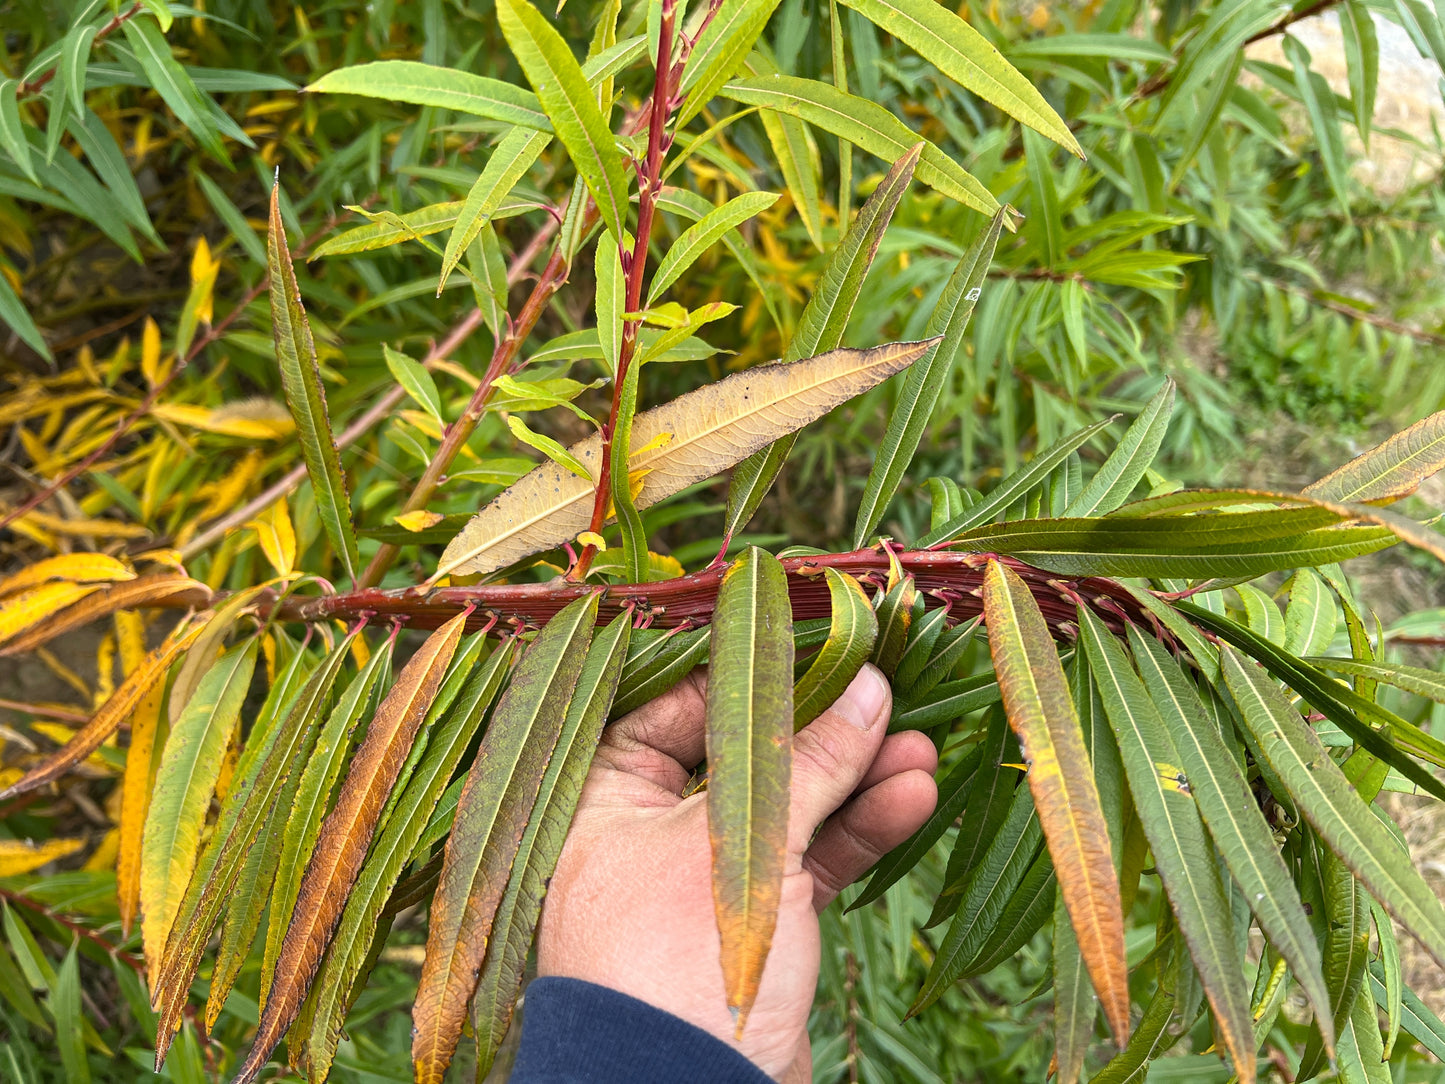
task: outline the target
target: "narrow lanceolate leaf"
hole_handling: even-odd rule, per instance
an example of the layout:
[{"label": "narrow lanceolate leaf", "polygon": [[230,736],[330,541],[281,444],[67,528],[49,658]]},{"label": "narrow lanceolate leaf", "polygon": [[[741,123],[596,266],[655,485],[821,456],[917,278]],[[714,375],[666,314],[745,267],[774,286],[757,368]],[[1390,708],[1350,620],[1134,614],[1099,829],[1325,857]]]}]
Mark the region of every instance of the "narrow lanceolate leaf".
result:
[{"label": "narrow lanceolate leaf", "polygon": [[725,573],[718,594],[707,696],[706,754],[709,767],[708,811],[714,904],[721,941],[721,959],[727,1002],[740,1037],[756,996],[776,926],[787,848],[793,724],[793,634],[785,572],[774,556],[750,546]]},{"label": "narrow lanceolate leaf", "polygon": [[995,560],[987,563],[983,599],[989,644],[1006,712],[1029,768],[1026,774],[1081,952],[1117,1043],[1126,1043],[1129,1027],[1129,999],[1119,887],[1112,860],[1112,846],[1076,710],[1048,625],[1030,591],[1018,575]]},{"label": "narrow lanceolate leaf", "polygon": [[988,226],[960,260],[936,304],[925,331],[925,336],[942,335],[940,346],[909,369],[869,475],[855,521],[853,544],[856,549],[864,545],[883,517],[919,445],[960,350],[964,334],[977,301],[980,297],[1007,212],[1000,208]]},{"label": "narrow lanceolate leaf", "polygon": [[1410,426],[1303,489],[1303,495],[1333,502],[1375,503],[1395,500],[1413,493],[1420,482],[1445,468],[1445,411],[1440,411]]},{"label": "narrow lanceolate leaf", "polygon": [[794,730],[800,729],[815,719],[841,695],[867,660],[878,632],[877,620],[872,606],[857,579],[828,567],[825,572],[828,584],[831,608],[831,620],[828,638],[794,688]]},{"label": "narrow lanceolate leaf", "polygon": [[348,658],[354,633],[344,638],[309,676],[282,718],[279,712],[268,719],[264,730],[254,729],[236,767],[235,779],[214,829],[199,858],[174,921],[159,968],[151,977],[153,1002],[159,1013],[157,1028],[157,1063],[161,1063],[181,1022],[181,1012],[204,948],[241,874],[246,857],[261,828],[270,817],[293,772],[299,772],[324,721],[325,705],[337,676]]},{"label": "narrow lanceolate leaf", "polygon": [[356,753],[333,808],[323,824],[309,864],[301,880],[293,915],[278,957],[273,980],[252,1048],[234,1079],[240,1084],[254,1079],[296,1015],[367,852],[382,809],[461,638],[467,614],[463,612],[438,629],[409,660],[368,725],[366,736]]},{"label": "narrow lanceolate leaf", "polygon": [[1175,390],[1173,380],[1166,380],[1164,385],[1149,402],[1130,426],[1117,446],[1076,499],[1065,508],[1063,517],[1100,515],[1114,510],[1126,501],[1155,458],[1168,426],[1172,412]]},{"label": "narrow lanceolate leaf", "polygon": [[1160,876],[1208,998],[1226,1049],[1242,1084],[1255,1079],[1255,1053],[1248,990],[1244,984],[1233,939],[1229,904],[1219,879],[1213,848],[1208,840],[1176,747],[1121,645],[1089,608],[1079,607],[1080,636],[1111,727],[1115,735],[1130,788]]},{"label": "narrow lanceolate leaf", "polygon": [[615,694],[631,633],[631,614],[623,613],[597,635],[590,647],[513,865],[506,892],[499,908],[473,1003],[472,1018],[478,1045],[477,1075],[484,1078],[511,1021],[547,887],[554,871]]},{"label": "narrow lanceolate leaf", "polygon": [[201,830],[211,803],[223,757],[233,737],[254,670],[258,641],[253,638],[231,649],[205,674],[168,736],[157,772],[143,835],[140,877],[140,898],[143,915],[143,931],[148,959],[158,959],[194,868]]},{"label": "narrow lanceolate leaf", "polygon": [[[26,653],[92,622],[124,610],[169,603],[203,607],[209,603],[212,593],[207,586],[182,574],[167,572],[142,576],[126,581],[78,586],[71,584],[52,583],[36,588],[36,593],[63,589],[72,593],[63,599],[26,592],[0,601],[0,657]],[[43,608],[43,620],[36,612],[27,610],[31,605]],[[18,612],[11,609],[12,604],[20,608]]]},{"label": "narrow lanceolate leaf", "polygon": [[135,573],[115,558],[99,553],[76,553],[47,558],[22,568],[13,574],[0,580],[0,598],[8,595],[53,581],[62,581],[75,584],[115,582],[135,579]]},{"label": "narrow lanceolate leaf", "polygon": [[1213,839],[1267,938],[1286,960],[1314,1008],[1328,1048],[1333,1050],[1334,1037],[1320,953],[1300,898],[1269,827],[1239,767],[1181,669],[1158,641],[1130,626],[1130,645],[1149,693],[1180,753],[1182,771]]},{"label": "narrow lanceolate leaf", "polygon": [[680,90],[687,95],[675,123],[679,131],[708,104],[721,86],[741,68],[780,0],[723,0],[715,14],[696,41],[681,79]]},{"label": "narrow lanceolate leaf", "polygon": [[869,658],[891,681],[906,649],[918,595],[914,578],[910,575],[905,575],[885,593],[880,590],[876,600],[876,616],[878,631]]},{"label": "narrow lanceolate leaf", "polygon": [[305,1041],[291,1044],[291,1063],[319,1080],[326,1076],[335,1053],[343,1021],[379,927],[380,917],[406,863],[427,849],[420,841],[446,784],[496,698],[514,660],[516,641],[510,640],[498,646],[473,673],[448,714],[438,721],[424,753],[379,833],[346,904],[329,950],[292,1033],[306,1035]]},{"label": "narrow lanceolate leaf", "polygon": [[351,753],[351,735],[362,714],[376,703],[372,692],[389,677],[394,637],[374,650],[369,660],[341,694],[302,771],[291,806],[277,830],[282,836],[269,908],[267,936],[262,961],[259,1001],[263,1010],[270,994],[277,961],[294,912],[302,877],[313,854],[337,777]]},{"label": "narrow lanceolate leaf", "polygon": [[642,653],[631,654],[626,661],[609,717],[614,720],[660,696],[673,687],[695,668],[705,662],[709,654],[712,630],[710,625],[701,629],[669,633]]},{"label": "narrow lanceolate leaf", "polygon": [[582,668],[596,616],[598,596],[594,594],[571,603],[548,622],[515,669],[511,684],[497,707],[460,796],[430,916],[426,955],[414,1008],[413,1057],[417,1084],[439,1084],[455,1051],[513,863]]},{"label": "narrow lanceolate leaf", "polygon": [[470,189],[448,238],[438,285],[438,295],[444,289],[448,278],[471,244],[521,178],[531,167],[551,140],[550,134],[519,127],[507,133],[497,145],[486,165]]},{"label": "narrow lanceolate leaf", "polygon": [[[788,363],[838,346],[889,221],[910,182],[922,148],[920,143],[900,156],[859,211],[851,227],[829,257],[781,360]],[[739,462],[729,485],[724,530],[729,538],[749,522],[786,460],[797,437],[790,434]]]},{"label": "narrow lanceolate leaf", "polygon": [[329,73],[306,88],[308,93],[354,94],[398,102],[449,109],[545,132],[551,132],[551,124],[534,94],[509,83],[461,71],[413,61],[386,60],[346,67]]},{"label": "narrow lanceolate leaf", "polygon": [[[747,104],[786,113],[817,126],[886,161],[894,161],[919,142],[919,136],[881,105],[818,81],[775,74],[731,81],[722,88],[722,96]],[[999,208],[998,202],[980,182],[934,145],[925,141],[917,167],[917,180],[943,194],[984,214],[993,215]]]},{"label": "narrow lanceolate leaf", "polygon": [[1441,965],[1445,967],[1445,908],[1410,862],[1402,859],[1391,836],[1352,787],[1297,710],[1268,675],[1227,646],[1222,648],[1223,676],[1264,759],[1286,787],[1304,817],[1368,889]]},{"label": "narrow lanceolate leaf", "polygon": [[264,588],[252,587],[234,593],[205,624],[205,628],[187,653],[171,682],[167,705],[168,720],[173,727],[181,716],[201,680],[216,662],[220,648],[236,622],[250,603]]},{"label": "narrow lanceolate leaf", "polygon": [[822,215],[820,195],[821,165],[816,143],[806,123],[788,114],[764,110],[760,118],[775,160],[793,203],[794,211],[815,247],[822,251]]},{"label": "narrow lanceolate leaf", "polygon": [[[123,933],[128,937],[139,912],[141,868],[144,825],[153,796],[152,773],[155,745],[164,698],[164,688],[153,687],[138,703],[131,717],[130,740],[127,750],[125,771],[121,785],[120,836],[116,865],[117,899]],[[120,632],[122,660],[128,673],[144,659],[144,630],[138,614],[117,615],[117,632],[131,622],[134,637],[132,650],[140,657],[127,660],[126,635]]]},{"label": "narrow lanceolate leaf", "polygon": [[497,19],[505,37],[579,174],[583,177],[609,230],[620,243],[628,208],[628,190],[620,156],[607,123],[602,114],[593,91],[566,42],[541,13],[526,0],[498,0]]},{"label": "narrow lanceolate leaf", "polygon": [[945,74],[1013,118],[1043,134],[1082,159],[1085,155],[1071,131],[1035,88],[978,31],[946,7],[929,0],[843,0],[885,32],[911,46]]},{"label": "narrow lanceolate leaf", "polygon": [[1304,660],[1320,668],[1358,678],[1367,678],[1375,682],[1386,684],[1440,703],[1445,703],[1445,674],[1424,668],[1393,664],[1364,662],[1330,656],[1318,656]]},{"label": "narrow lanceolate leaf", "polygon": [[[864,351],[840,350],[787,365],[764,366],[737,373],[637,416],[633,422],[629,467],[632,472],[647,470],[636,504],[641,509],[727,468],[785,433],[793,432],[902,369],[926,351],[931,343],[895,344]],[[570,541],[589,526],[594,486],[550,461],[535,469],[485,507],[447,547],[435,575],[492,572],[534,553]],[[568,451],[587,467],[600,462],[601,438],[594,436],[573,445]]]},{"label": "narrow lanceolate leaf", "polygon": [[271,310],[276,354],[287,402],[296,426],[305,465],[313,487],[317,511],[326,534],[348,575],[354,580],[359,561],[347,490],[330,424],[314,342],[297,284],[281,218],[278,183],[272,189],[268,241]]},{"label": "narrow lanceolate leaf", "polygon": [[37,789],[59,778],[91,754],[130,717],[145,696],[163,680],[169,667],[200,633],[202,626],[181,626],[172,632],[164,643],[148,654],[85,725],[80,728],[62,748],[50,754],[13,784],[0,792],[0,802],[7,801]]},{"label": "narrow lanceolate leaf", "polygon": [[1076,1084],[1082,1072],[1088,1047],[1093,1038],[1098,1004],[1064,901],[1061,895],[1055,902],[1053,932],[1055,1065],[1059,1084]]},{"label": "narrow lanceolate leaf", "polygon": [[33,183],[39,183],[31,158],[31,150],[26,137],[17,102],[17,94],[21,81],[13,77],[0,82],[0,149],[4,149],[12,160]]},{"label": "narrow lanceolate leaf", "polygon": [[752,192],[742,194],[709,212],[701,219],[689,227],[672,243],[652,277],[646,303],[651,306],[697,259],[730,230],[772,206],[778,198],[777,194],[764,192]]}]

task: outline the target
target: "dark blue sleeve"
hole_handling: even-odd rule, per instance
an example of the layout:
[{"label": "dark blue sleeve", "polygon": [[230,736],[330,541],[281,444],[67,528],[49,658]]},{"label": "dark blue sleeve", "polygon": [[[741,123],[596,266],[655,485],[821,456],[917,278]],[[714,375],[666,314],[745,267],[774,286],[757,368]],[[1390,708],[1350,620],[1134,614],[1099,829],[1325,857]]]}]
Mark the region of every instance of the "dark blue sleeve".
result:
[{"label": "dark blue sleeve", "polygon": [[534,980],[526,990],[521,1040],[510,1078],[511,1084],[671,1084],[771,1084],[771,1078],[734,1049],[690,1023],[629,996],[591,983],[567,978],[545,977]]}]

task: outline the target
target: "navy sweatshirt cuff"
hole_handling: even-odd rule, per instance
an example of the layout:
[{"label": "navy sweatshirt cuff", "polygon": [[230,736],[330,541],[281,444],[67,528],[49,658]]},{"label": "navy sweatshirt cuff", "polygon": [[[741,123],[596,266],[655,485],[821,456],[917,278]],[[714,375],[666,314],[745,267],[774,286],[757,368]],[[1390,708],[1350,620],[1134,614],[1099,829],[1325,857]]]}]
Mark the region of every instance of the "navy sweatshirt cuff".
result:
[{"label": "navy sweatshirt cuff", "polygon": [[526,992],[521,1041],[510,1079],[511,1084],[623,1084],[659,1084],[688,1080],[689,1084],[771,1084],[771,1078],[733,1048],[686,1021],[629,996],[595,984],[569,978],[543,977],[532,982]]}]

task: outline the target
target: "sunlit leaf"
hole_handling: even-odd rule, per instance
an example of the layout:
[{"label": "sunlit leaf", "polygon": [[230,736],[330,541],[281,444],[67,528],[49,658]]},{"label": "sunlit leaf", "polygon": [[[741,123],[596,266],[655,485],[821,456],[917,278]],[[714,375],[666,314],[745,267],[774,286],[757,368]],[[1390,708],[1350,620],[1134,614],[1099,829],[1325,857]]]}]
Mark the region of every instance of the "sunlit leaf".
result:
[{"label": "sunlit leaf", "polygon": [[1413,493],[1421,481],[1445,469],[1445,410],[1433,414],[1385,440],[1302,490],[1302,495],[1335,502],[1387,502]]}]

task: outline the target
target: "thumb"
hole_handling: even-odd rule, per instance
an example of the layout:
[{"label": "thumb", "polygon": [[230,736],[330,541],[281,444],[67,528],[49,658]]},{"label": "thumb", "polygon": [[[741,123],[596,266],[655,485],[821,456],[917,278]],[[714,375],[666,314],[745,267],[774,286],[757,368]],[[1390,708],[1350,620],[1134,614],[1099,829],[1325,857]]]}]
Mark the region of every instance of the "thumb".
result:
[{"label": "thumb", "polygon": [[886,677],[873,665],[865,664],[839,699],[820,716],[794,736],[789,832],[789,853],[800,857],[807,849],[815,830],[852,795],[872,764],[886,736],[892,696]]}]

